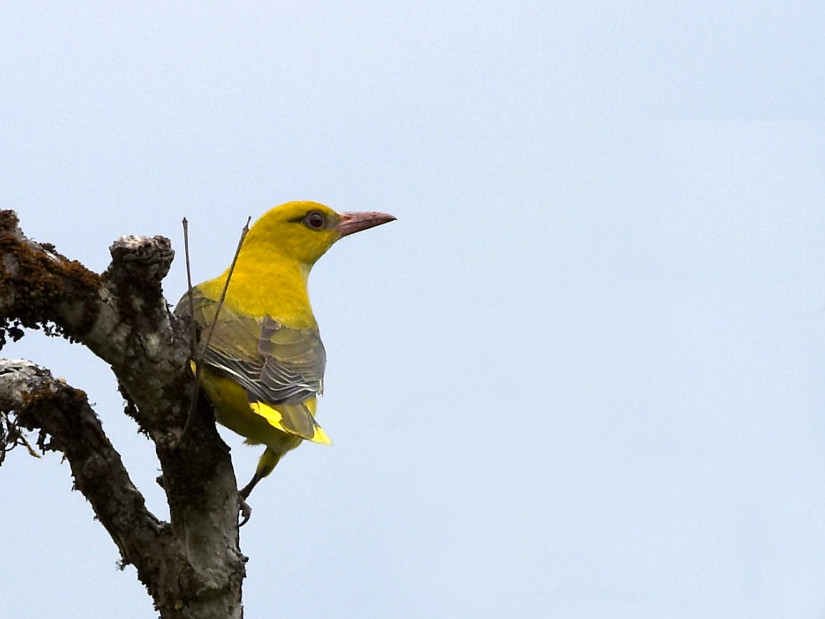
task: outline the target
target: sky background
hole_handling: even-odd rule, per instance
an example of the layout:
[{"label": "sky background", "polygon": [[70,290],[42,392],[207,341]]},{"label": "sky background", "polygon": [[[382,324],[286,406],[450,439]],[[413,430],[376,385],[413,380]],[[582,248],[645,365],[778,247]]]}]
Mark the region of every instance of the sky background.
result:
[{"label": "sky background", "polygon": [[[315,268],[309,284],[330,360],[319,418],[335,445],[305,445],[288,456],[252,496],[253,520],[241,530],[241,549],[249,558],[244,596],[247,617],[825,618],[825,11],[820,2],[420,2],[391,3],[287,2],[4,3],[0,4],[0,205],[18,211],[24,232],[99,272],[107,268],[109,244],[123,234],[165,235],[179,252],[164,289],[173,304],[186,289],[180,219],[189,218],[195,280],[211,279],[229,265],[243,222],[284,201],[309,198],[340,209],[393,212],[399,221],[341,241]],[[52,453],[38,461],[17,449],[0,470],[0,619],[33,617],[144,618],[156,614],[132,567],[118,572],[116,548],[72,484],[68,466]],[[80,347],[32,333],[0,354],[39,362],[87,393],[155,513],[167,516],[152,447],[127,417],[107,366]],[[225,430],[241,484],[251,475],[260,452]]]}]

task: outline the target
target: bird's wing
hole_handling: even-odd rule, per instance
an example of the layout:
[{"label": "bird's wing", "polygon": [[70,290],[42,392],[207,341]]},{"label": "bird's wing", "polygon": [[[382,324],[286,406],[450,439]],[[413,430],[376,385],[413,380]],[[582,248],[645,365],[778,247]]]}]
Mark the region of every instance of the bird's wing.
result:
[{"label": "bird's wing", "polygon": [[[206,367],[237,382],[246,392],[252,409],[278,428],[306,439],[324,442],[330,441],[314,420],[314,397],[322,392],[326,356],[318,329],[291,329],[266,316],[258,318],[231,310],[224,304],[221,308],[203,360]],[[201,339],[208,337],[210,326],[215,320],[217,302],[204,296],[197,289],[193,291],[193,306],[191,315],[202,328]],[[188,295],[184,295],[175,311],[179,315],[190,315]]]}]

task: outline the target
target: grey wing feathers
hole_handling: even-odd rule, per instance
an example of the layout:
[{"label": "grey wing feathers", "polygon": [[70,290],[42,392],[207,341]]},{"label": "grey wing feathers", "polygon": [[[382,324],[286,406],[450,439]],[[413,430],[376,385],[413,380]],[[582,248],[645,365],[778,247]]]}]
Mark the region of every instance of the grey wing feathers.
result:
[{"label": "grey wing feathers", "polygon": [[[204,357],[204,363],[213,370],[233,379],[247,391],[250,399],[275,404],[297,404],[322,393],[326,354],[317,329],[294,329],[286,327],[267,316],[259,319],[234,312],[224,305],[220,311],[217,324]],[[217,302],[207,298],[195,291],[193,318],[203,327],[201,338],[207,337],[209,326],[214,321]],[[175,311],[179,315],[189,314],[188,295],[184,295]]]}]

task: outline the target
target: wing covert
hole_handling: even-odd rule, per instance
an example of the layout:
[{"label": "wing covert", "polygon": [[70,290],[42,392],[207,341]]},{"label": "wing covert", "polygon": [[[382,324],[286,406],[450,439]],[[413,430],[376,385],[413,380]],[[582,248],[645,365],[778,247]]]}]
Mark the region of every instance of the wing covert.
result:
[{"label": "wing covert", "polygon": [[[203,361],[207,367],[234,380],[246,390],[250,399],[270,404],[297,404],[322,393],[326,356],[318,329],[295,329],[284,326],[268,316],[257,318],[235,312],[223,304]],[[217,302],[202,295],[195,289],[192,316],[202,328],[201,337],[205,337],[215,317]],[[189,314],[188,295],[184,295],[174,312],[179,315]]]}]

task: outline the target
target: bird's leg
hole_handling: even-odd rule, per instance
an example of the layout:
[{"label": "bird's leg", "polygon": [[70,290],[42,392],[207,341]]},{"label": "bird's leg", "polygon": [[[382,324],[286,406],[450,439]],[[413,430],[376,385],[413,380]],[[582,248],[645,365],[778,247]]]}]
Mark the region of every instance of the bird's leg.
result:
[{"label": "bird's leg", "polygon": [[[239,526],[243,526],[249,519],[251,515],[251,508],[246,501],[250,493],[260,480],[269,475],[277,464],[283,454],[268,447],[264,452],[259,460],[255,473],[249,483],[243,488],[239,492],[240,509],[242,520]],[[294,444],[296,445],[301,441],[298,441]]]},{"label": "bird's leg", "polygon": [[263,477],[258,471],[256,471],[249,483],[239,491],[239,499],[241,519],[239,526],[246,524],[251,516],[251,508],[246,500],[251,492],[252,490]]}]

